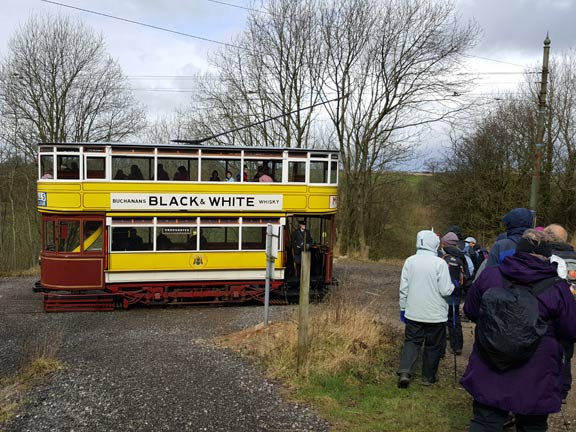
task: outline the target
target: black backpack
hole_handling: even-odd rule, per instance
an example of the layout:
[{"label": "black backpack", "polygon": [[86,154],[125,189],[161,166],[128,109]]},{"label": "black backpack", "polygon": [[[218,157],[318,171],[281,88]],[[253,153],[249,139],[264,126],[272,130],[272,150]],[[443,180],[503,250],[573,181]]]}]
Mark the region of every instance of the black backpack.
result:
[{"label": "black backpack", "polygon": [[475,339],[479,352],[492,368],[498,371],[505,371],[523,364],[534,354],[542,336],[547,332],[547,323],[540,318],[538,303],[536,296],[563,279],[556,276],[542,280],[528,286],[520,285],[502,276],[503,280],[503,286],[490,288],[483,295],[481,301],[479,315],[477,322]]}]

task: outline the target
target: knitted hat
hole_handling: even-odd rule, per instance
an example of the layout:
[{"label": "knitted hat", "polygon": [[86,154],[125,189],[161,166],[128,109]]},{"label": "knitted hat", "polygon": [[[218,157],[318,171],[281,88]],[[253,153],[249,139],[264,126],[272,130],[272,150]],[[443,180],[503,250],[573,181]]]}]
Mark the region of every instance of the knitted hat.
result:
[{"label": "knitted hat", "polygon": [[458,242],[458,237],[455,233],[451,232],[446,233],[441,239],[443,245],[448,246],[456,246]]}]

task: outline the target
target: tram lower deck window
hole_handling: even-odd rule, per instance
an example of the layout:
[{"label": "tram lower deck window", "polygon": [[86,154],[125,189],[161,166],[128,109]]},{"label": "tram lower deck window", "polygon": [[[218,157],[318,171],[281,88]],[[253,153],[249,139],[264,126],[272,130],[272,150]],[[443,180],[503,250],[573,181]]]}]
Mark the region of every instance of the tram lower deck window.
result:
[{"label": "tram lower deck window", "polygon": [[152,227],[143,227],[139,226],[137,227],[116,227],[112,229],[112,251],[131,251],[152,250],[153,241],[152,240]]}]

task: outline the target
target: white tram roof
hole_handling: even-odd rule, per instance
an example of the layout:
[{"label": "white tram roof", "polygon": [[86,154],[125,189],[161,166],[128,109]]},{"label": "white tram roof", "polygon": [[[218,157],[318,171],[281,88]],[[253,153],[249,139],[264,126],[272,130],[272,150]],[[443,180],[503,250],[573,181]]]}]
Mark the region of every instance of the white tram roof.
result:
[{"label": "white tram roof", "polygon": [[185,142],[181,143],[164,143],[160,144],[138,143],[121,143],[99,142],[71,142],[59,143],[55,143],[38,143],[39,146],[57,146],[61,147],[70,146],[78,146],[103,147],[108,146],[119,147],[142,148],[149,148],[174,149],[178,148],[195,149],[215,149],[233,152],[237,152],[243,150],[251,152],[260,152],[264,151],[281,153],[287,151],[297,153],[323,153],[338,154],[339,150],[329,149],[299,148],[279,147],[234,146],[194,144]]}]

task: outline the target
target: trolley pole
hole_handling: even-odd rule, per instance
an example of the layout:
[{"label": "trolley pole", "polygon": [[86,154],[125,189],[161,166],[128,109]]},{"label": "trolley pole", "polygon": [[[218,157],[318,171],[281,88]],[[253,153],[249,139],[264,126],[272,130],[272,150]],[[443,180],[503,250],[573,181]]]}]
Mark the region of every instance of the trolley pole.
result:
[{"label": "trolley pole", "polygon": [[[548,71],[548,66],[550,43],[550,41],[548,33],[544,41],[544,47],[542,73],[541,86],[539,97],[538,112],[537,134],[535,143],[534,158],[534,165],[531,188],[530,201],[530,208],[535,216],[536,215],[538,203],[538,197],[540,184],[542,151],[544,146],[544,134],[545,124],[544,126],[547,105],[546,102],[547,89]],[[534,223],[536,226],[536,217],[534,217]]]},{"label": "trolley pole", "polygon": [[[299,324],[297,350],[297,372],[302,371],[306,363],[308,351],[308,332],[309,310],[310,273],[311,255],[309,250],[305,247],[301,254],[301,269],[300,282],[299,305]],[[307,240],[309,239],[305,239],[305,245]]]}]

